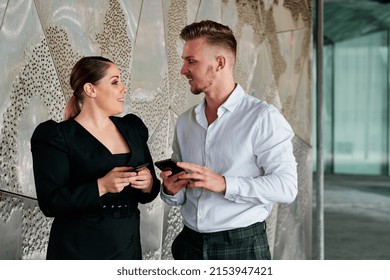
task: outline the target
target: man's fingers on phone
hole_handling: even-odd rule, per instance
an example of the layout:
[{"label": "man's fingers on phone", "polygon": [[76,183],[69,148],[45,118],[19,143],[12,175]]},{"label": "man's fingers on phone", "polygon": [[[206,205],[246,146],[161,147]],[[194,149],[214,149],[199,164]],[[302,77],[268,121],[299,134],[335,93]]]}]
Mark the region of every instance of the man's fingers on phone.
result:
[{"label": "man's fingers on phone", "polygon": [[163,179],[166,179],[172,175],[172,171],[170,170],[165,170],[167,171],[163,171],[160,173],[160,177]]}]

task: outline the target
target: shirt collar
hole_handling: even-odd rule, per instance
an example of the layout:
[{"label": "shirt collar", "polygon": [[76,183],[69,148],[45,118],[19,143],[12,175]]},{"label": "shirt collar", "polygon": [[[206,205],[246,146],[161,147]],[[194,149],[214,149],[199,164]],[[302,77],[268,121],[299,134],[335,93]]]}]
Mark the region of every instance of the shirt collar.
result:
[{"label": "shirt collar", "polygon": [[222,107],[229,111],[233,112],[234,110],[241,101],[244,94],[244,91],[242,87],[237,83],[235,88],[228,98],[221,106]]},{"label": "shirt collar", "polygon": [[[242,87],[237,83],[235,88],[228,98],[220,107],[220,109],[222,108],[229,111],[233,112],[234,110],[241,101],[242,98],[245,93]],[[203,98],[201,102],[197,105],[195,109],[195,113],[198,115],[202,112],[204,112],[204,107],[205,109],[206,103],[205,98]]]}]

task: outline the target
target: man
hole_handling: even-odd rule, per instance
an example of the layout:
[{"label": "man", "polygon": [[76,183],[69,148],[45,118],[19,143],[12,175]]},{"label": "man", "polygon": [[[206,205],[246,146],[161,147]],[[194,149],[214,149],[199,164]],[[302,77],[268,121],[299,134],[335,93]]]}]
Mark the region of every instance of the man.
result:
[{"label": "man", "polygon": [[178,161],[177,165],[188,171],[172,175],[171,171],[162,172],[163,185],[161,195],[162,199],[171,206],[181,205],[184,227],[172,244],[172,254],[175,259],[271,259],[264,220],[269,216],[274,203],[291,203],[297,195],[297,177],[296,164],[291,141],[294,134],[289,124],[275,107],[246,94],[240,85],[234,82],[233,71],[236,58],[237,43],[230,27],[208,20],[188,25],[182,31],[180,36],[184,41],[182,56],[183,62],[181,72],[189,81],[191,92],[196,95],[204,92],[204,99],[200,104],[188,110],[178,118],[173,145],[173,159]]}]

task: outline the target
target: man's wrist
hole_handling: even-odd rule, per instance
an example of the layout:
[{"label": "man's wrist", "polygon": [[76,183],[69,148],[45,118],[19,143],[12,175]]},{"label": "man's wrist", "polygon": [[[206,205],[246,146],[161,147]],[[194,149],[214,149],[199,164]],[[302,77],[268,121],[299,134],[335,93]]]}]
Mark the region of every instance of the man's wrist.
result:
[{"label": "man's wrist", "polygon": [[162,188],[164,193],[168,195],[173,196],[174,194],[174,193],[168,190],[164,184],[162,184]]}]

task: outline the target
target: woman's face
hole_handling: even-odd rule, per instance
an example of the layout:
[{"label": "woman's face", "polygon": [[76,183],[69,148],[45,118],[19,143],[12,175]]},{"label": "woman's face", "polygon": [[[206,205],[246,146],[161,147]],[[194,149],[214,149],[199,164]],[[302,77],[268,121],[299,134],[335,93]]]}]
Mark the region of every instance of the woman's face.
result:
[{"label": "woman's face", "polygon": [[127,90],[121,79],[120,71],[115,64],[110,64],[106,74],[94,87],[96,92],[95,103],[99,108],[109,116],[113,115],[117,115],[123,112],[124,108],[124,96]]}]

